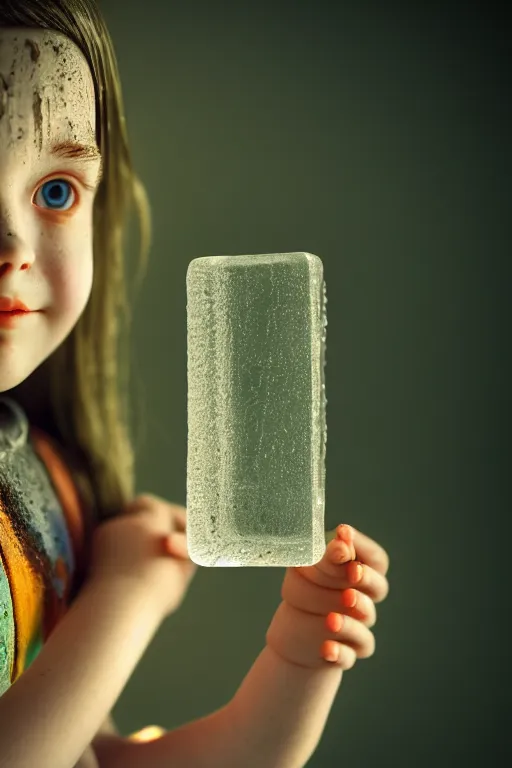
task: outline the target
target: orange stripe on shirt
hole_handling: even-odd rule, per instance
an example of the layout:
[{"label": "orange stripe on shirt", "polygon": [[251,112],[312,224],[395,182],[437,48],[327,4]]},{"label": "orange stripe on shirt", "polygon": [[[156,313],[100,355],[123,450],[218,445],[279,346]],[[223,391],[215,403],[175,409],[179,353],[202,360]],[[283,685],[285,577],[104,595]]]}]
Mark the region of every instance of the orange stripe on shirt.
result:
[{"label": "orange stripe on shirt", "polygon": [[24,670],[28,648],[31,641],[40,626],[43,601],[44,586],[41,576],[33,570],[24,553],[7,512],[0,502],[0,537],[4,566],[10,586],[15,630],[15,646],[14,663],[11,672],[11,681],[15,681]]}]

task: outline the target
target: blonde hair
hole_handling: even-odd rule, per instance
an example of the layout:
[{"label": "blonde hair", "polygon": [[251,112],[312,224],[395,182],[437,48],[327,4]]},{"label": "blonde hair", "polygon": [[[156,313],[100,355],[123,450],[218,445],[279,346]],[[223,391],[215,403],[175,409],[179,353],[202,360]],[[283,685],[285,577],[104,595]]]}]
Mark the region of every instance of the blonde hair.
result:
[{"label": "blonde hair", "polygon": [[95,198],[93,218],[94,281],[90,298],[86,308],[70,335],[37,371],[37,388],[43,399],[44,420],[39,425],[51,433],[64,448],[78,475],[78,485],[99,520],[117,514],[133,494],[134,478],[134,457],[130,433],[128,333],[131,319],[124,255],[124,236],[130,206],[134,204],[138,215],[141,240],[138,280],[145,270],[150,238],[150,211],[145,191],[133,169],[128,143],[120,81],[112,41],[95,0],[2,0],[0,7],[0,27],[28,27],[46,29],[62,33],[80,48],[91,68],[96,92],[96,136],[103,160],[103,176]]}]

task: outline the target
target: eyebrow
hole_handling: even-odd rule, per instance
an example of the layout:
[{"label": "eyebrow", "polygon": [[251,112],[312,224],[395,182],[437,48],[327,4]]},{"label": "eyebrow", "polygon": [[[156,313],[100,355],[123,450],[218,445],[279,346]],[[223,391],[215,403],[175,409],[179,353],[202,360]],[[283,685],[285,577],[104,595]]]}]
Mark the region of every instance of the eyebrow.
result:
[{"label": "eyebrow", "polygon": [[101,179],[103,166],[101,153],[96,144],[84,144],[73,141],[64,141],[52,145],[50,149],[50,154],[59,157],[78,160],[82,162],[95,162],[100,161],[98,180]]}]

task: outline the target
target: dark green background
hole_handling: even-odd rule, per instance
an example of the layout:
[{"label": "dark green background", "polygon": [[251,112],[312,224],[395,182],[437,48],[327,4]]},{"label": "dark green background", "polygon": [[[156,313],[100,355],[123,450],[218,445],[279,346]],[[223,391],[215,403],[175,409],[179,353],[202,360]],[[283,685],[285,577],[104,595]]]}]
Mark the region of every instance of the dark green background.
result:
[{"label": "dark green background", "polygon": [[[326,525],[349,521],[382,543],[391,555],[391,595],[379,609],[376,654],[346,674],[312,766],[497,766],[511,750],[507,724],[510,716],[508,606],[507,598],[510,526],[505,497],[510,482],[508,340],[505,311],[509,303],[511,124],[509,65],[510,25],[494,4],[294,2],[285,4],[120,2],[102,2],[119,55],[134,159],[151,197],[155,232],[150,271],[135,314],[135,351],[146,403],[146,440],[138,458],[138,487],[186,503],[186,268],[195,256],[310,251],[323,258],[328,291],[327,368],[328,419]],[[279,602],[283,569],[199,569],[184,606],[162,627],[114,710],[123,733],[154,722],[172,729],[227,702],[262,647],[267,626]]]}]

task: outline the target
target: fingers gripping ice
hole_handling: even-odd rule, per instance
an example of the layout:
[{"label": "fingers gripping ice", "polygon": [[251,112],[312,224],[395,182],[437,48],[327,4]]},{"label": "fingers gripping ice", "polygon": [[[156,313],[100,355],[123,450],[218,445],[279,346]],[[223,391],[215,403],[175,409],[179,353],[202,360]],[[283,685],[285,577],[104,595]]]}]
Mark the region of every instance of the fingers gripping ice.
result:
[{"label": "fingers gripping ice", "polygon": [[191,560],[202,566],[303,566],[319,562],[325,550],[324,518],[325,502],[326,406],[325,387],[326,290],[321,259],[306,252],[241,256],[219,256],[194,259],[188,267],[187,278],[188,386],[187,537]]}]

